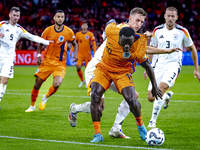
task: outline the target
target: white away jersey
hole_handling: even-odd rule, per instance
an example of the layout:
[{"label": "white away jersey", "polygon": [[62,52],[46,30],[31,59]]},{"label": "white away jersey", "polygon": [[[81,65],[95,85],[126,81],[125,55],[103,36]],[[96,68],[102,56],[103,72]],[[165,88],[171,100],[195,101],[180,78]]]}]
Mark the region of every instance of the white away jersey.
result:
[{"label": "white away jersey", "polygon": [[1,21],[0,24],[0,33],[3,33],[4,35],[4,37],[2,38],[0,38],[0,58],[3,58],[14,59],[16,54],[15,53],[15,49],[17,41],[22,37],[26,38],[27,39],[31,40],[35,42],[40,43],[47,45],[49,45],[49,41],[45,40],[42,38],[38,36],[33,35],[28,32],[23,28],[19,25],[17,24],[14,26],[8,23],[10,22],[6,21]]},{"label": "white away jersey", "polygon": [[[162,25],[156,27],[153,32],[153,36],[150,43],[151,46],[156,47],[162,49],[170,49],[176,47],[180,47],[178,48],[183,49],[183,43],[185,47],[189,47],[192,46],[193,42],[191,38],[187,29],[177,24],[175,26],[172,30],[168,30],[166,27],[166,24],[162,24]],[[174,52],[170,54],[158,54],[157,57],[157,61],[156,65],[158,68],[158,66],[162,67],[167,64],[175,62],[179,62],[181,63],[182,56],[182,52],[180,51],[178,52]]]}]

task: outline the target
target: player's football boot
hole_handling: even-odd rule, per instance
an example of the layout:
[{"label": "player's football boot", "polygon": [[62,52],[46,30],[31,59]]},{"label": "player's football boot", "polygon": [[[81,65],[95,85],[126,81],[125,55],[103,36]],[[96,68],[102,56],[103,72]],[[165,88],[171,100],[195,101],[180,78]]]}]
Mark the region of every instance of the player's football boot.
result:
[{"label": "player's football boot", "polygon": [[93,136],[93,140],[89,141],[93,143],[98,142],[104,141],[104,140],[103,136],[99,133]]},{"label": "player's football boot", "polygon": [[35,106],[31,106],[26,110],[24,111],[26,112],[33,112],[35,110]]},{"label": "player's football boot", "polygon": [[81,88],[86,82],[85,81],[81,81],[81,82],[78,87]]},{"label": "player's football boot", "polygon": [[156,126],[156,123],[152,121],[150,121],[148,127],[153,128],[157,127]]},{"label": "player's football boot", "polygon": [[173,92],[171,91],[170,91],[167,93],[168,97],[169,98],[164,99],[163,108],[166,109],[168,108],[170,101],[171,97],[173,96]]},{"label": "player's football boot", "polygon": [[143,122],[142,126],[137,125],[137,126],[141,139],[144,140],[146,139],[147,131],[146,126],[145,128],[144,124]]},{"label": "player's football boot", "polygon": [[123,133],[122,129],[119,129],[112,127],[110,131],[109,132],[109,136],[113,138],[124,138],[129,139],[131,138],[127,136]]},{"label": "player's football boot", "polygon": [[70,106],[70,110],[68,118],[69,122],[72,127],[75,127],[77,123],[77,113],[72,113],[72,107],[75,106],[75,103],[72,103]]},{"label": "player's football boot", "polygon": [[46,101],[47,103],[48,98],[46,98],[46,93],[43,97],[41,102],[39,106],[39,110],[44,110],[46,106]]}]

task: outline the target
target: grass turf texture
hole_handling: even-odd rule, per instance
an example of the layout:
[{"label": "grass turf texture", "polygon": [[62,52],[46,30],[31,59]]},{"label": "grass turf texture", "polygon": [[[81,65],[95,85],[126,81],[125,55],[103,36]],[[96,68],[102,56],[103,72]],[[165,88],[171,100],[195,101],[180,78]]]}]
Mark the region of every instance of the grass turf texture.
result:
[{"label": "grass turf texture", "polygon": [[[92,146],[89,141],[93,139],[94,131],[90,114],[80,113],[78,115],[78,122],[76,127],[71,127],[68,121],[68,116],[70,104],[73,103],[79,104],[91,100],[87,95],[86,87],[78,88],[80,82],[75,67],[68,66],[66,76],[58,91],[52,96],[48,100],[46,108],[42,111],[39,111],[39,105],[43,96],[48,90],[52,83],[52,76],[42,85],[36,104],[36,108],[35,112],[29,113],[25,113],[25,111],[30,105],[30,94],[35,81],[35,79],[33,75],[37,68],[38,67],[24,67],[16,66],[14,70],[15,72],[14,78],[9,80],[6,93],[3,98],[0,104],[0,149],[6,150],[9,149],[65,149],[109,149],[142,149],[189,149],[191,150],[200,149],[200,131],[199,127],[200,123],[200,98],[200,84],[194,77],[193,73],[194,67],[192,66],[183,66],[180,74],[173,88],[172,89],[174,93],[170,105],[166,110],[162,109],[157,120],[157,127],[161,129],[165,134],[165,141],[163,145],[158,147],[151,147],[146,144],[146,142],[141,140],[139,135],[133,115],[130,113],[124,121],[122,127],[123,131],[126,135],[131,137],[131,139],[114,139],[109,137],[108,133],[114,122],[118,107],[123,99],[122,96],[109,90],[105,93],[105,109],[101,121],[101,131],[105,141]],[[144,81],[143,74],[144,70],[142,67],[138,66],[133,76],[137,91],[139,92],[139,98],[142,108],[142,117],[145,125],[147,128],[151,116],[153,104],[147,101],[147,93],[148,81]],[[15,138],[1,137],[3,136],[18,137],[17,139]]]}]

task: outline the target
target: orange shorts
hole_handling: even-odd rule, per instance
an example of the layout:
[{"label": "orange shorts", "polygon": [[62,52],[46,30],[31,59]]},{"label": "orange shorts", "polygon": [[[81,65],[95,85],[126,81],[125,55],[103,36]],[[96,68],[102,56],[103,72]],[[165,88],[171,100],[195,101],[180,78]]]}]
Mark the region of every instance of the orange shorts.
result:
[{"label": "orange shorts", "polygon": [[57,76],[61,76],[64,79],[66,71],[66,64],[60,63],[59,64],[58,60],[49,60],[47,61],[43,61],[41,65],[38,68],[35,73],[35,76],[37,76],[44,80],[45,81],[53,72],[53,77]]},{"label": "orange shorts", "polygon": [[85,63],[85,67],[86,67],[88,63],[91,59],[91,57],[81,57],[79,58],[78,56],[78,60],[76,65],[81,65],[82,67],[83,63],[84,60]]},{"label": "orange shorts", "polygon": [[132,79],[132,76],[130,72],[122,73],[112,73],[105,70],[105,68],[97,67],[94,72],[94,74],[93,78],[91,82],[96,82],[100,84],[101,84],[102,87],[106,90],[108,89],[112,81],[113,81],[115,85],[118,90],[119,93],[121,93],[122,89],[126,87],[131,86],[135,87],[135,85]]}]

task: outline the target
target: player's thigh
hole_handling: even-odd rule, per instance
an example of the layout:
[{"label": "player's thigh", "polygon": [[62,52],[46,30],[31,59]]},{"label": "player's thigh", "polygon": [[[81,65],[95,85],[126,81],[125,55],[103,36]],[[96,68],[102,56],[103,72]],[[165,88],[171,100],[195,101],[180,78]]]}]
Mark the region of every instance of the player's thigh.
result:
[{"label": "player's thigh", "polygon": [[66,73],[66,69],[67,67],[63,65],[59,64],[61,65],[57,65],[53,67],[52,66],[53,72],[53,79],[55,76],[59,76],[63,78],[64,79]]},{"label": "player's thigh", "polygon": [[172,88],[175,83],[176,80],[180,72],[180,68],[178,67],[172,67],[168,68],[165,72],[165,74],[164,74],[162,79],[161,82],[166,83],[170,89],[171,88]]},{"label": "player's thigh", "polygon": [[77,62],[76,65],[78,65],[82,66],[83,64],[84,58],[80,57],[79,57]]},{"label": "player's thigh", "polygon": [[85,75],[86,85],[88,85],[92,78],[94,70],[96,69],[95,65],[91,62],[93,61],[90,61],[87,66],[85,70]]},{"label": "player's thigh", "polygon": [[1,61],[0,66],[0,76],[9,78],[13,78],[14,71],[13,67],[14,69],[14,64],[13,60],[7,60],[5,59]]},{"label": "player's thigh", "polygon": [[[161,82],[166,70],[162,69],[157,69],[157,67],[154,71],[156,82],[158,86],[160,83]],[[152,88],[152,85],[150,80],[148,87],[149,92]]]},{"label": "player's thigh", "polygon": [[122,89],[126,87],[132,86],[135,87],[135,85],[132,79],[132,75],[129,73],[125,73],[121,74],[114,74],[112,75],[112,79],[119,93],[121,93]]},{"label": "player's thigh", "polygon": [[53,72],[52,66],[47,65],[44,63],[42,63],[38,68],[35,73],[34,75],[39,77],[40,78],[44,81],[50,76]]},{"label": "player's thigh", "polygon": [[91,59],[91,57],[88,57],[84,59],[85,63],[85,66],[86,68]]},{"label": "player's thigh", "polygon": [[111,82],[111,78],[110,77],[106,71],[102,71],[104,70],[99,67],[95,69],[93,78],[92,79],[91,83],[95,82],[98,83],[106,90],[109,88]]}]

